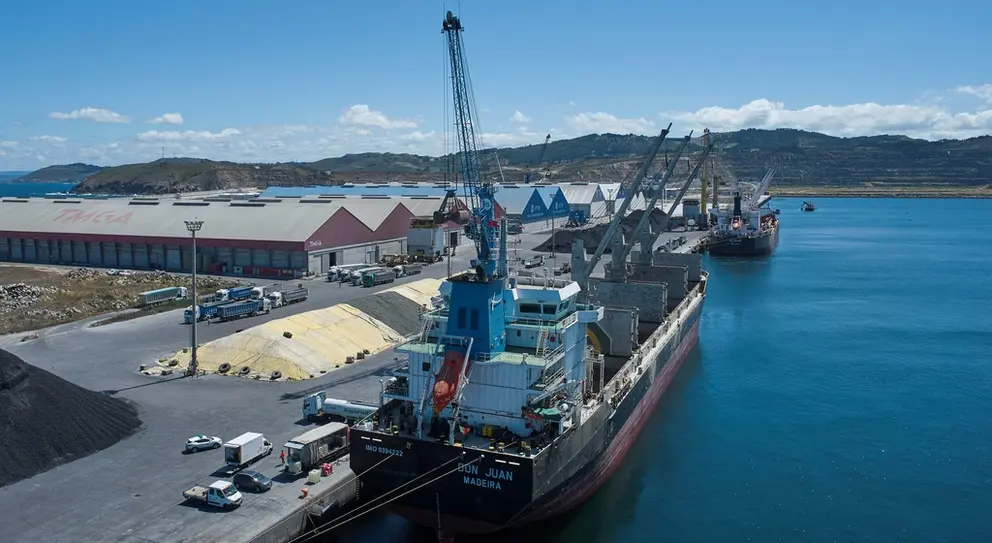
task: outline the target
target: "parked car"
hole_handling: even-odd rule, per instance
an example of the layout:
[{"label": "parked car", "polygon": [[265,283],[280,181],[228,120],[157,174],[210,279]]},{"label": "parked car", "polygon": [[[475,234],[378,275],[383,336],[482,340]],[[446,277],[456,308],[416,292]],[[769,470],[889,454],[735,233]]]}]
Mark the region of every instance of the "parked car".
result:
[{"label": "parked car", "polygon": [[219,437],[215,436],[208,436],[200,434],[189,438],[185,445],[185,450],[188,452],[195,452],[210,449],[215,449],[221,447],[224,441]]},{"label": "parked car", "polygon": [[272,480],[259,472],[250,470],[244,470],[234,475],[232,481],[239,490],[245,491],[250,490],[259,493],[269,490],[272,486]]}]

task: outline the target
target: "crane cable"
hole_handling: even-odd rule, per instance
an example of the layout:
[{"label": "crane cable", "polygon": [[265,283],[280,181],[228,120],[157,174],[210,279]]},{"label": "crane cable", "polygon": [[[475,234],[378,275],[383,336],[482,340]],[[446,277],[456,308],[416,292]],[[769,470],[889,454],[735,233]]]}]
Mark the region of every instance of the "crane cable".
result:
[{"label": "crane cable", "polygon": [[[471,461],[457,467],[416,487],[362,512],[348,519],[338,522],[341,519],[349,515],[350,513],[343,514],[327,524],[334,524],[329,527],[318,527],[304,533],[289,542],[294,543],[308,541],[327,532],[331,531],[368,513],[374,511],[426,486],[451,474],[477,462],[485,456],[481,455]],[[428,472],[415,479],[410,481],[389,492],[394,492],[403,487],[430,473]],[[446,464],[442,464],[430,471],[436,470]],[[458,458],[458,456],[447,462],[448,463]]]}]

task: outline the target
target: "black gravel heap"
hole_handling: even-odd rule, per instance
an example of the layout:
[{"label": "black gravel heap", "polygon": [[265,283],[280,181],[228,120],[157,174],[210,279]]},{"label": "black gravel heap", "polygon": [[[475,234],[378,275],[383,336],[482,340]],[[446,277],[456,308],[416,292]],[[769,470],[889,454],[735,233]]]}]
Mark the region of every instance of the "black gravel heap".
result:
[{"label": "black gravel heap", "polygon": [[395,292],[382,292],[353,300],[346,303],[382,322],[394,330],[405,336],[416,333],[421,329],[420,312],[420,307],[417,303],[402,295]]},{"label": "black gravel heap", "polygon": [[89,455],[106,448],[131,435],[142,425],[134,407],[125,401],[79,387],[48,372],[25,363],[20,358],[5,350],[0,350],[0,487],[28,478],[57,466]]}]

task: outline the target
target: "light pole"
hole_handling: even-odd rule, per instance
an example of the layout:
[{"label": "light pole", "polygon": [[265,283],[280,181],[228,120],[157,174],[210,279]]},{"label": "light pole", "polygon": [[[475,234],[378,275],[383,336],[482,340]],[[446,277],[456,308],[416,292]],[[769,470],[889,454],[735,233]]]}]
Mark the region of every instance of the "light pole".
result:
[{"label": "light pole", "polygon": [[204,221],[195,219],[184,221],[188,231],[192,234],[192,299],[193,303],[192,310],[193,315],[191,333],[191,359],[189,367],[189,373],[192,377],[198,375],[197,342],[198,298],[196,284],[197,261],[196,240],[196,234],[202,227]]}]

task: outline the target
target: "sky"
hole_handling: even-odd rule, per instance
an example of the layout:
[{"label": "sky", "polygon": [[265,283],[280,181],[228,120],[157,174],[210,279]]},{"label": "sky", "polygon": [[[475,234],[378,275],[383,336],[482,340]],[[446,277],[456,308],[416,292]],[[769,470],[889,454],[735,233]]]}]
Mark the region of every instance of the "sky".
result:
[{"label": "sky", "polygon": [[852,1],[848,0],[696,2],[557,0],[532,1],[434,0],[297,1],[226,0],[166,2],[37,0],[4,3],[0,20],[0,170],[26,170],[72,162],[111,165],[180,156],[255,162],[308,161],[355,152],[407,152],[436,155],[447,150],[444,134],[451,125],[447,51],[440,25],[446,8],[460,16],[478,116],[475,127],[484,146],[511,147],[599,132],[654,134],[671,122],[674,134],[754,128],[800,128],[840,136],[903,134],[926,139],[963,138],[992,133],[992,3],[967,0]]}]

